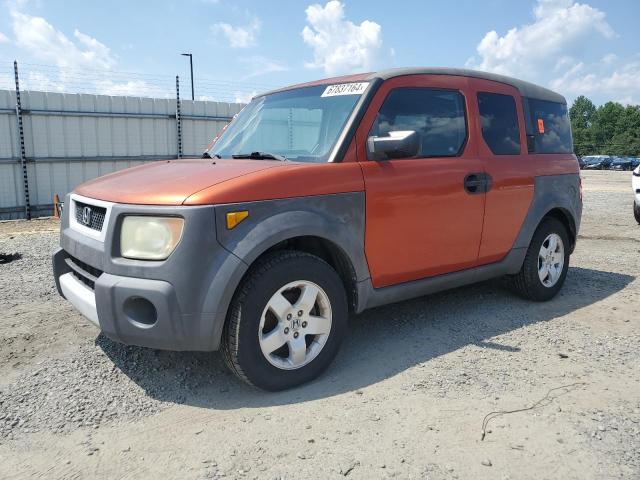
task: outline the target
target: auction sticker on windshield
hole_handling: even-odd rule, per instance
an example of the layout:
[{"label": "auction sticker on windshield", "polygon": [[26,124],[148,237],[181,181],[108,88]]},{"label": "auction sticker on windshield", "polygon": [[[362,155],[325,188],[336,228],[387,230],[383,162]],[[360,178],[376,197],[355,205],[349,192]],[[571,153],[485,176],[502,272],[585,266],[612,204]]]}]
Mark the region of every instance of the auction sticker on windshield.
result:
[{"label": "auction sticker on windshield", "polygon": [[345,95],[361,95],[366,89],[369,84],[368,82],[360,82],[358,83],[350,83],[330,85],[326,87],[326,88],[320,97],[325,97]]}]

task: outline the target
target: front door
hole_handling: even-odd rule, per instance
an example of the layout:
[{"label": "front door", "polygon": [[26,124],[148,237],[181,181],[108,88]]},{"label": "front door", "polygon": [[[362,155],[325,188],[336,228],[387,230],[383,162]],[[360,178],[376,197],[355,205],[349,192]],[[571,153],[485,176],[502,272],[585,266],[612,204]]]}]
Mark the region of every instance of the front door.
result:
[{"label": "front door", "polygon": [[[483,166],[477,155],[476,144],[468,134],[475,131],[476,105],[466,96],[467,78],[438,75],[414,75],[394,78],[384,82],[373,99],[356,135],[358,156],[363,172],[366,189],[366,222],[365,249],[374,287],[382,287],[469,268],[477,264],[483,223],[485,195],[483,191]],[[389,132],[415,130],[420,138],[418,155],[411,158],[390,158],[375,160],[367,148],[367,137],[372,136],[386,136]]]}]

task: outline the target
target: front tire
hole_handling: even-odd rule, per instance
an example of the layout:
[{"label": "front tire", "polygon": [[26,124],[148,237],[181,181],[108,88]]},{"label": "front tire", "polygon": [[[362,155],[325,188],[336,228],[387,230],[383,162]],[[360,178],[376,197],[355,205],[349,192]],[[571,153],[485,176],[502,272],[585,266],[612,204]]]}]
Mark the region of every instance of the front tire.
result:
[{"label": "front tire", "polygon": [[322,373],[332,361],[346,332],[348,316],[347,298],[341,279],[332,267],[318,257],[299,251],[279,251],[268,255],[253,266],[238,290],[232,302],[223,334],[223,355],[228,365],[237,376],[246,382],[263,389],[273,391],[286,389],[312,380]]},{"label": "front tire", "polygon": [[640,203],[639,205],[637,201],[634,201],[634,216],[638,224],[640,224]]},{"label": "front tire", "polygon": [[507,283],[516,293],[524,298],[536,301],[547,301],[554,297],[561,288],[565,280],[569,263],[569,240],[566,228],[558,219],[548,217],[544,219],[538,227],[528,248],[521,270],[515,275],[507,277]]}]

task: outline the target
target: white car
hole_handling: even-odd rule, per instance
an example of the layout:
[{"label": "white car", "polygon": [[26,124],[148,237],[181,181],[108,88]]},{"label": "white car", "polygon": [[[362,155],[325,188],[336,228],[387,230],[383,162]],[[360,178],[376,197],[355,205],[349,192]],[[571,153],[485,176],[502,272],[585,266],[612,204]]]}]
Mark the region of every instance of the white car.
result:
[{"label": "white car", "polygon": [[633,171],[632,184],[633,190],[635,195],[634,206],[634,215],[636,220],[640,225],[640,165]]}]

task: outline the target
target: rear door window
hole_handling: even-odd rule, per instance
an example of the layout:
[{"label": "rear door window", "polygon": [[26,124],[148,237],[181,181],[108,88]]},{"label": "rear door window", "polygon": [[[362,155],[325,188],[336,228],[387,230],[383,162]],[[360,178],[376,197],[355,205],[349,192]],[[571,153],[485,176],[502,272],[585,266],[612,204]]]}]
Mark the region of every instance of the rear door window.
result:
[{"label": "rear door window", "polygon": [[515,155],[520,153],[520,133],[518,123],[516,104],[513,96],[501,94],[482,92],[478,92],[478,101],[483,139],[494,155]]},{"label": "rear door window", "polygon": [[560,103],[530,98],[525,99],[526,106],[524,114],[529,116],[527,131],[528,136],[533,139],[533,152],[545,154],[554,153],[573,153],[573,148],[570,124],[566,105]]},{"label": "rear door window", "polygon": [[390,132],[412,130],[417,132],[420,138],[419,158],[430,157],[444,157],[457,156],[462,153],[467,135],[464,98],[459,91],[446,90],[429,88],[398,88],[391,91],[386,98],[368,135],[373,136],[387,136]]}]

